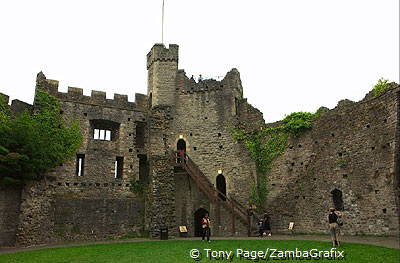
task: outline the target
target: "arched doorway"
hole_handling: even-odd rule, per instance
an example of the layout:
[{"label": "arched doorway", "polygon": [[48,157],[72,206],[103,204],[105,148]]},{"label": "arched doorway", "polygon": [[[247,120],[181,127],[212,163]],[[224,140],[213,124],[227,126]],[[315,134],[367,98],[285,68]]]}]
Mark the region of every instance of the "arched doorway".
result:
[{"label": "arched doorway", "polygon": [[194,214],[194,235],[195,237],[199,237],[202,236],[202,232],[203,232],[202,228],[201,221],[205,214],[209,212],[207,210],[203,208],[199,208]]},{"label": "arched doorway", "polygon": [[344,210],[343,197],[342,191],[341,191],[337,189],[333,189],[335,190],[331,191],[333,201],[335,209],[335,210],[342,211]]},{"label": "arched doorway", "polygon": [[186,149],[186,144],[185,140],[181,139],[179,139],[177,143],[177,153],[176,157],[177,157],[176,161],[177,163],[181,163],[183,158],[184,161],[185,157]]},{"label": "arched doorway", "polygon": [[219,174],[216,179],[216,182],[217,190],[222,193],[220,193],[218,194],[220,199],[224,201],[226,200],[226,182],[225,177],[221,174]]},{"label": "arched doorway", "polygon": [[177,143],[177,151],[184,150],[182,151],[186,152],[186,143],[184,139],[179,139]]}]

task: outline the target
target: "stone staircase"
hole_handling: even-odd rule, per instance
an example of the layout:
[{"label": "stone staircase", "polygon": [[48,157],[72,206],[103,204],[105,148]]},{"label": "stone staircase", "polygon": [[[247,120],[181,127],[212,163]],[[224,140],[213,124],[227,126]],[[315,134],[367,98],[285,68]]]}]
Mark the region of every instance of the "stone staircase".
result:
[{"label": "stone staircase", "polygon": [[187,172],[199,188],[200,190],[204,192],[211,202],[217,206],[220,206],[224,208],[229,211],[232,217],[232,234],[235,235],[235,225],[237,220],[247,227],[248,232],[248,236],[250,236],[252,231],[251,220],[251,215],[249,215],[248,210],[236,200],[228,197],[218,190],[204,174],[192,159],[186,154],[183,156],[179,156],[177,152],[173,151],[171,153],[171,161],[175,169],[180,168]]}]

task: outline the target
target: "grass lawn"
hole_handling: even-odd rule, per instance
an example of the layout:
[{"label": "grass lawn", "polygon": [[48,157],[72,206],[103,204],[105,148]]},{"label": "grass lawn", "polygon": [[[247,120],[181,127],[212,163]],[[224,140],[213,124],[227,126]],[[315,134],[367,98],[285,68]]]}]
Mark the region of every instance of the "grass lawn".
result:
[{"label": "grass lawn", "polygon": [[[240,262],[308,262],[312,261],[317,262],[353,262],[396,263],[400,262],[400,250],[363,244],[344,243],[338,250],[344,250],[344,260],[330,260],[326,259],[304,260],[275,260],[271,258],[268,260],[249,260],[237,257],[237,249],[247,250],[264,251],[268,248],[280,250],[309,250],[313,249],[322,250],[330,250],[331,247],[329,242],[309,241],[281,240],[217,240],[210,243],[198,241],[155,241],[105,244],[45,249],[33,251],[20,252],[11,254],[0,254],[0,263],[11,263],[16,262],[63,263],[72,262],[81,263],[122,262],[120,263],[147,262],[155,263],[162,262],[196,262],[190,258],[189,253],[192,249],[198,249],[202,255],[200,262],[207,262],[211,259],[204,257],[206,253],[204,249],[209,249],[217,251],[232,251],[234,257],[229,260],[218,260],[214,259],[211,261]],[[245,251],[242,256],[246,256]]]}]

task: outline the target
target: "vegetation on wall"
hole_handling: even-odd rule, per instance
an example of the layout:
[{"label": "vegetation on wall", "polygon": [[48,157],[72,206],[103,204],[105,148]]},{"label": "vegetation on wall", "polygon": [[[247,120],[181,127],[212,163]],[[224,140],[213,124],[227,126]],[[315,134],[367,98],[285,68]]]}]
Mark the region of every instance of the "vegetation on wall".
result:
[{"label": "vegetation on wall", "polygon": [[29,181],[42,179],[46,171],[59,165],[74,156],[82,143],[82,137],[80,131],[79,123],[76,121],[67,122],[63,120],[60,114],[60,102],[38,86],[36,96],[37,108],[33,113],[26,111],[17,116],[12,116],[8,106],[4,101],[0,101],[0,184],[4,185],[15,184],[23,184]]},{"label": "vegetation on wall", "polygon": [[305,131],[311,128],[314,120],[319,116],[323,108],[322,108],[315,113],[303,112],[297,112],[287,115],[276,127],[268,127],[248,133],[248,132],[241,130],[234,130],[233,137],[238,141],[243,142],[247,149],[249,150],[251,158],[255,161],[257,170],[260,175],[257,184],[253,185],[250,197],[250,205],[254,205],[261,210],[268,194],[267,183],[267,173],[271,170],[274,160],[281,155],[282,155],[287,147],[288,139],[298,137]]},{"label": "vegetation on wall", "polygon": [[387,79],[380,78],[377,83],[377,84],[374,85],[373,90],[374,96],[378,96],[382,94],[386,91],[394,87],[396,85],[391,85],[391,83],[389,83]]},{"label": "vegetation on wall", "polygon": [[138,180],[131,180],[131,182],[130,191],[136,195],[138,197],[144,199],[147,193],[147,188],[148,190],[147,184],[144,183]]}]

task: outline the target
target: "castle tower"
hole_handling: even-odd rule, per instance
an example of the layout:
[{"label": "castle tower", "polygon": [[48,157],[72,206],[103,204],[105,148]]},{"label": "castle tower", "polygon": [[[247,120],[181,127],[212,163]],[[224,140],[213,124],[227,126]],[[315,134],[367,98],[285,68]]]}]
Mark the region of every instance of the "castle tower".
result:
[{"label": "castle tower", "polygon": [[147,55],[148,84],[148,88],[149,106],[166,105],[172,105],[174,97],[176,85],[176,77],[178,69],[178,45],[171,43],[167,49],[163,44],[155,44]]}]

